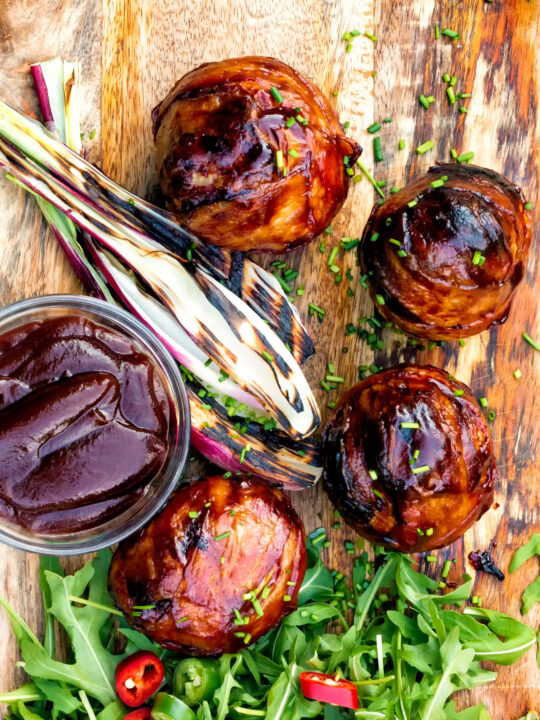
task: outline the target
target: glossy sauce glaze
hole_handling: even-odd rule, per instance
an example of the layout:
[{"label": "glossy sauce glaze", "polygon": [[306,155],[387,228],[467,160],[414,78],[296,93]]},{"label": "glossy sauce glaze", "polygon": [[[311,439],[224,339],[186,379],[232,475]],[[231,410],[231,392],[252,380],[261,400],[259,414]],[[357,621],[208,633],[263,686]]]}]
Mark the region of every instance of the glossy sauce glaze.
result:
[{"label": "glossy sauce glaze", "polygon": [[158,517],[139,534],[124,541],[114,554],[110,571],[110,585],[114,598],[131,625],[164,646],[190,654],[208,655],[235,651],[256,639],[278,624],[285,615],[296,609],[298,593],[305,573],[306,563],[305,537],[302,522],[283,493],[257,480],[249,479],[226,479],[220,475],[198,480],[178,491]]},{"label": "glossy sauce glaze", "polygon": [[127,337],[81,316],[71,315],[27,324],[0,336],[0,516],[40,534],[59,534],[92,527],[125,509],[143,493],[146,483],[163,465],[168,449],[169,405],[165,390],[152,361]]},{"label": "glossy sauce glaze", "polygon": [[519,188],[494,171],[470,165],[443,164],[431,167],[428,173],[390,197],[383,205],[374,208],[366,226],[359,251],[363,272],[368,274],[370,292],[381,314],[411,336],[437,340],[460,338],[478,333],[492,325],[506,321],[514,291],[524,273],[524,265],[532,237],[531,213],[525,209],[525,200]]},{"label": "glossy sauce glaze", "polygon": [[393,368],[370,376],[346,393],[324,431],[323,441],[325,462],[324,481],[330,498],[342,513],[347,523],[371,541],[404,552],[423,551],[443,546],[455,540],[491,506],[496,470],[491,438],[480,408],[466,386],[450,378],[446,372],[431,366],[399,365]]},{"label": "glossy sauce glaze", "polygon": [[[362,150],[357,143],[345,136],[334,108],[316,87],[289,66],[275,59],[263,57],[245,57],[202,65],[181,78],[167,96],[152,112],[161,186],[170,208],[187,228],[209,242],[235,250],[264,250],[280,252],[308,242],[326,228],[345,200],[350,181],[344,156],[352,166]],[[270,91],[276,87],[284,100],[279,103]],[[278,167],[277,152],[283,153],[283,167]]]}]

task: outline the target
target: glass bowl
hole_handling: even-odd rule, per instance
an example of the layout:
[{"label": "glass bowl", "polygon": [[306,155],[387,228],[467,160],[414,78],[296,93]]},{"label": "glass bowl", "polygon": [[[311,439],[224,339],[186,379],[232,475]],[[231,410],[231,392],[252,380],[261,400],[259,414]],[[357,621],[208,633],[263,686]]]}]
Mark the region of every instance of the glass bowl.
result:
[{"label": "glass bowl", "polygon": [[129,507],[98,525],[76,532],[61,534],[38,534],[0,517],[0,541],[17,548],[42,554],[62,556],[92,552],[117,543],[143,526],[161,509],[177,485],[186,463],[190,439],[190,421],[189,402],[178,365],[160,340],[142,323],[127,311],[106,302],[86,296],[70,295],[48,295],[24,300],[0,309],[0,335],[26,323],[69,315],[82,316],[125,335],[136,342],[142,352],[152,359],[169,398],[170,407],[169,446],[167,457],[159,472],[149,481],[143,494]]}]

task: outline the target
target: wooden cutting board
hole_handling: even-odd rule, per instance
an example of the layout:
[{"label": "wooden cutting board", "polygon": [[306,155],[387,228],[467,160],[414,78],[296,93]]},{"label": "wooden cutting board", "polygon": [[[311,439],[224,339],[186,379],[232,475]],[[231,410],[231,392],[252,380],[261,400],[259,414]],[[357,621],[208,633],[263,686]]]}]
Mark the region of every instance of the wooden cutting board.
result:
[{"label": "wooden cutting board", "polygon": [[[373,168],[372,138],[365,130],[373,121],[391,117],[381,134],[385,160],[376,167],[376,177],[398,187],[425,170],[436,160],[447,160],[452,146],[460,152],[474,150],[476,163],[496,169],[522,185],[539,221],[539,138],[540,0],[509,0],[182,0],[0,0],[0,96],[22,110],[35,110],[28,64],[57,55],[82,61],[85,143],[90,159],[99,163],[114,179],[142,195],[151,195],[157,179],[150,127],[150,111],[180,75],[203,62],[247,54],[270,54],[292,64],[323,89],[364,148],[364,161]],[[523,330],[539,340],[540,238],[537,232],[526,273],[507,324],[468,340],[464,348],[456,342],[430,352],[417,350],[389,331],[384,337],[385,349],[374,354],[357,336],[345,337],[345,325],[373,312],[367,292],[361,288],[352,252],[348,258],[354,282],[337,285],[315,243],[285,258],[298,271],[307,292],[296,302],[316,342],[317,352],[305,367],[326,416],[328,397],[318,386],[329,360],[350,386],[358,380],[358,365],[391,365],[407,359],[442,366],[470,385],[478,396],[486,396],[497,417],[491,425],[501,474],[496,494],[497,505],[459,542],[437,553],[438,563],[429,572],[439,573],[445,558],[458,557],[456,572],[471,569],[466,559],[469,551],[491,547],[497,564],[506,571],[514,550],[540,528],[539,408],[540,356],[520,338]],[[35,295],[82,291],[57,244],[46,231],[33,200],[0,177],[0,304]],[[515,667],[502,669],[496,683],[461,698],[462,703],[484,700],[495,720],[511,720],[540,707],[540,673],[532,650]],[[38,557],[5,548],[0,552],[0,590],[37,631],[41,630],[42,616],[38,583]],[[502,584],[486,575],[476,575],[474,590],[487,606],[519,616],[520,592],[539,570],[533,561]],[[332,226],[331,244],[360,234],[375,197],[366,179],[352,187],[348,201]],[[13,668],[19,654],[6,615],[0,615],[0,689],[14,688],[24,676]],[[294,496],[308,530],[320,525],[332,526],[332,509],[321,488]],[[457,75],[456,91],[471,93],[467,115],[447,103],[442,73]],[[331,531],[332,545],[327,558],[332,567],[348,567],[343,542],[353,537],[351,530]],[[356,28],[377,35],[378,41],[357,37],[349,54],[342,33]],[[328,310],[322,324],[307,315],[310,300]],[[461,39],[434,38],[434,25],[459,31]],[[413,149],[431,138],[436,148],[420,158]],[[417,103],[420,93],[437,97],[427,112]],[[525,619],[537,628],[540,618],[538,608]],[[406,150],[397,150],[400,138],[406,138]],[[520,381],[512,376],[517,367],[522,372]]]}]

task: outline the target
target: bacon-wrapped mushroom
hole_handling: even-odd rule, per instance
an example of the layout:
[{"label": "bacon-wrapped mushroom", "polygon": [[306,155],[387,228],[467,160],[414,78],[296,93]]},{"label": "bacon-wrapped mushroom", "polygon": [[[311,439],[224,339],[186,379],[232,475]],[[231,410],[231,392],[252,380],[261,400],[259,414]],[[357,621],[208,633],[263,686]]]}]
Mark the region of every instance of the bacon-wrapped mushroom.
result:
[{"label": "bacon-wrapped mushroom", "polygon": [[492,325],[506,321],[514,291],[524,272],[524,264],[532,238],[531,215],[525,208],[525,201],[519,188],[494,171],[470,165],[443,164],[431,167],[428,173],[390,197],[383,205],[374,208],[366,226],[359,252],[363,272],[368,274],[371,295],[382,315],[411,336],[437,340],[461,338],[479,333]]},{"label": "bacon-wrapped mushroom", "polygon": [[285,63],[266,57],[245,57],[204,64],[181,78],[167,96],[153,111],[153,124],[161,186],[170,208],[188,229],[207,241],[233,250],[284,251],[310,241],[327,227],[346,199],[350,179],[346,168],[355,162],[361,151],[357,143],[345,136],[335,111],[317,87]]},{"label": "bacon-wrapped mushroom", "polygon": [[339,509],[347,523],[371,541],[402,552],[424,551],[443,546],[460,537],[491,505],[496,469],[491,437],[479,406],[467,386],[450,378],[446,372],[432,366],[400,365],[371,376],[354,387],[343,397],[324,431],[325,485],[330,498]]},{"label": "bacon-wrapped mushroom", "polygon": [[305,573],[306,563],[305,537],[302,522],[282,492],[257,480],[249,479],[228,480],[220,476],[212,476],[178,490],[158,517],[137,536],[125,540],[115,552],[110,569],[110,585],[116,602],[131,625],[165,647],[196,655],[208,655],[235,651],[257,639],[279,623],[284,616],[296,608],[298,593]]}]

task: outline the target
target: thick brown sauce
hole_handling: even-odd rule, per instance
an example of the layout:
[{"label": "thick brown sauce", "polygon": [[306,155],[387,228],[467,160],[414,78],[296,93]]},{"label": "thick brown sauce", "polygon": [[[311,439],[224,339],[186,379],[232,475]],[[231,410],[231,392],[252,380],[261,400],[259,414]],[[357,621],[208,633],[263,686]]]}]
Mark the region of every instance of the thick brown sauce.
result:
[{"label": "thick brown sauce", "polygon": [[35,532],[57,534],[92,527],[113,516],[137,500],[149,480],[164,464],[168,448],[169,406],[165,390],[151,359],[125,336],[80,316],[72,315],[24,325],[0,337],[0,516]]}]

